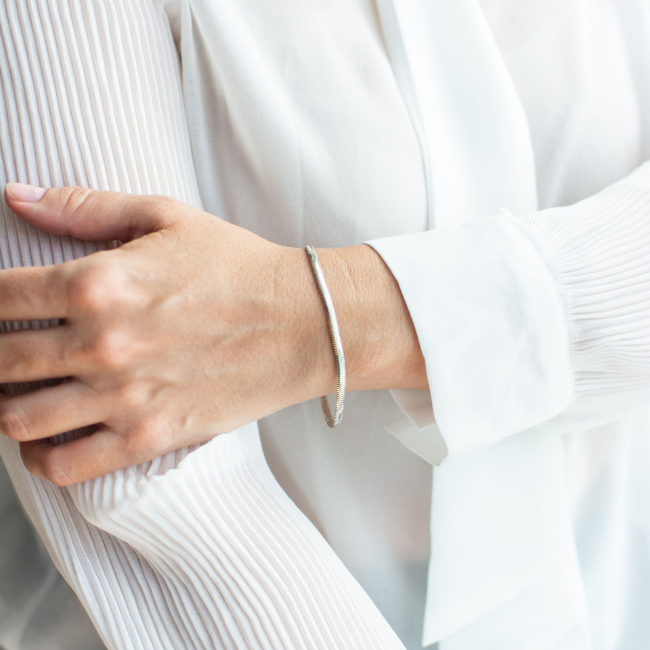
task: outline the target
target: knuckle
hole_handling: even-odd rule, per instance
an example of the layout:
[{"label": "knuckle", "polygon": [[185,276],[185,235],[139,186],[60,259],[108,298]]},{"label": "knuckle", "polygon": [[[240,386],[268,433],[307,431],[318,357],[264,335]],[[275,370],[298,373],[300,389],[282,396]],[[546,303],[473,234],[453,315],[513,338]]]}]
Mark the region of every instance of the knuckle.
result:
[{"label": "knuckle", "polygon": [[119,331],[111,329],[103,329],[92,337],[86,347],[85,353],[95,365],[110,370],[116,370],[124,368],[128,363],[131,356],[131,347]]},{"label": "knuckle", "polygon": [[27,419],[23,413],[13,408],[5,407],[0,407],[0,429],[5,435],[14,440],[20,442],[30,440],[30,428]]},{"label": "knuckle", "polygon": [[172,197],[161,195],[151,196],[152,203],[152,207],[159,210],[174,209],[179,205],[179,201]]},{"label": "knuckle", "polygon": [[108,264],[93,263],[87,266],[70,278],[68,289],[68,295],[71,306],[78,311],[90,314],[96,314],[104,312],[115,308],[115,299],[119,294],[121,282],[121,274],[118,269]]},{"label": "knuckle", "polygon": [[133,427],[131,431],[131,436],[141,457],[145,457],[150,460],[160,455],[170,449],[171,439],[171,427],[163,418],[154,416],[148,416],[139,420]]},{"label": "knuckle", "polygon": [[91,189],[79,187],[71,187],[62,210],[63,215],[68,219],[73,218],[78,214],[79,210],[93,193]]},{"label": "knuckle", "polygon": [[180,202],[172,197],[166,196],[156,196],[152,198],[152,202],[150,209],[157,215],[166,221],[174,218],[179,212]]},{"label": "knuckle", "polygon": [[130,409],[140,407],[148,401],[149,397],[149,391],[141,384],[137,382],[129,382],[119,387],[116,391],[116,402],[123,408]]},{"label": "knuckle", "polygon": [[62,468],[55,455],[51,452],[45,456],[43,463],[43,471],[45,478],[55,485],[60,487],[64,487],[72,484],[75,482],[71,476]]}]

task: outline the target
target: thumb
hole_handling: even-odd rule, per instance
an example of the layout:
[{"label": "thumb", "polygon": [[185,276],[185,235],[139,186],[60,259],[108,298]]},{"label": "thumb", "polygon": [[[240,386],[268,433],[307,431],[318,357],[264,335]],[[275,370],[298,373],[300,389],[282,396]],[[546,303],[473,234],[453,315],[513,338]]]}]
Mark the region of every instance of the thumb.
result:
[{"label": "thumb", "polygon": [[115,240],[128,241],[166,227],[172,221],[168,201],[160,197],[130,195],[121,193],[98,191],[76,187],[48,189],[17,183],[8,183],[5,189],[5,200],[13,212],[33,226],[53,234],[69,235],[81,239],[97,241]]}]

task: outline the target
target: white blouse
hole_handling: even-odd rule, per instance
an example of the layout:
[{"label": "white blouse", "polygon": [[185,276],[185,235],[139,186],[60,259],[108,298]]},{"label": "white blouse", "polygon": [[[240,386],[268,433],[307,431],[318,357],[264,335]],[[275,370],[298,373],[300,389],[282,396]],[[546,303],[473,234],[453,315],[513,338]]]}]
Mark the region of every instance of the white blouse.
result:
[{"label": "white blouse", "polygon": [[[0,86],[0,183],[16,180],[49,186],[67,184],[174,196],[285,245],[346,246],[370,241],[399,281],[425,355],[430,391],[350,394],[343,425],[333,433],[324,425],[317,400],[283,410],[246,429],[81,486],[61,490],[32,477],[23,469],[15,445],[2,438],[0,451],[19,497],[47,549],[110,648],[399,648],[416,648],[439,641],[440,649],[639,650],[650,637],[644,604],[650,595],[648,431],[650,383],[650,166],[637,167],[650,155],[650,7],[641,0],[439,0],[344,0],[261,3],[254,0],[72,0],[31,0],[0,6]],[[47,606],[63,588],[37,551],[6,489],[0,507],[0,642],[9,650],[36,649],[43,638],[71,650],[94,647],[84,626],[63,625]],[[91,252],[95,247],[37,233],[14,218],[3,203],[2,264],[7,267],[57,262]],[[32,566],[26,581],[14,569]]]}]

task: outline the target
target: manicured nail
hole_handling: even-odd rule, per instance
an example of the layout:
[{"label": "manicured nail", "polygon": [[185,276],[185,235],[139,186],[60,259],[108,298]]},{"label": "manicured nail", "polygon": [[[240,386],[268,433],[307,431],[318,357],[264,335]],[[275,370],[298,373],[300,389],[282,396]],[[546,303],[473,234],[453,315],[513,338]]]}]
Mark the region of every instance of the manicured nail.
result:
[{"label": "manicured nail", "polygon": [[31,185],[20,183],[9,183],[6,187],[6,191],[12,199],[23,202],[32,203],[40,201],[45,194],[47,190],[43,188]]}]

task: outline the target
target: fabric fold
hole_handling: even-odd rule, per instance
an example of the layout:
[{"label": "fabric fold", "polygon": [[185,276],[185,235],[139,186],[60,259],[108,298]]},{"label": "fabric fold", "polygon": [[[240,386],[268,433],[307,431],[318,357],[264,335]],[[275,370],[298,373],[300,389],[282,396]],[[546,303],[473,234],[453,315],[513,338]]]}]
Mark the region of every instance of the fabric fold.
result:
[{"label": "fabric fold", "polygon": [[435,419],[451,458],[479,451],[509,436],[552,418],[568,404],[572,395],[572,378],[567,349],[568,344],[561,304],[548,272],[534,249],[502,214],[461,226],[369,242],[386,262],[399,284],[415,326],[425,360]]},{"label": "fabric fold", "polygon": [[191,617],[191,632],[204,639],[200,647],[211,647],[217,639],[227,648],[352,648],[403,648],[387,623],[318,532],[286,496],[268,470],[255,424],[241,430],[220,436],[202,446],[70,489],[79,511],[92,524],[123,541],[142,556],[163,581],[174,587],[177,610]]},{"label": "fabric fold", "polygon": [[[414,322],[425,359],[433,409],[429,411],[420,398],[415,409],[397,395],[408,417],[388,427],[404,444],[430,462],[443,463],[435,469],[431,515],[431,552],[423,644],[440,641],[440,649],[473,647],[472,629],[480,629],[486,639],[495,634],[496,647],[521,647],[522,638],[508,621],[518,613],[507,605],[527,593],[540,595],[549,590],[566,606],[550,614],[539,608],[530,624],[558,640],[570,629],[587,630],[584,601],[564,496],[558,483],[563,454],[558,436],[513,435],[557,415],[571,402],[573,390],[566,329],[560,298],[537,251],[509,222],[508,212],[519,216],[537,210],[537,187],[530,135],[525,112],[478,0],[421,3],[409,0],[396,4],[426,134],[434,198],[433,231],[370,241],[397,278]],[[550,587],[544,578],[558,563],[573,569]],[[499,523],[485,519],[482,513],[498,514]],[[512,490],[514,475],[518,476],[517,491]]]},{"label": "fabric fold", "polygon": [[[246,429],[218,437],[205,445],[172,452],[151,462],[70,488],[60,488],[29,473],[22,462],[18,444],[0,435],[0,452],[20,501],[60,572],[72,587],[110,650],[211,649],[261,650],[404,649],[388,623],[316,529],[285,494],[266,466],[256,423]],[[181,89],[178,58],[166,16],[158,0],[57,1],[0,4],[0,82],[6,103],[0,113],[0,184],[16,180],[45,186],[82,185],[100,189],[163,194],[200,207]],[[0,231],[1,268],[62,263],[105,248],[107,244],[83,242],[39,232],[16,217],[2,201],[3,227]],[[57,325],[50,323],[2,323],[2,331]],[[12,396],[40,385],[32,383],[6,386]],[[93,432],[81,430],[56,437],[58,443]],[[8,628],[6,638],[20,650],[21,639]]]}]

